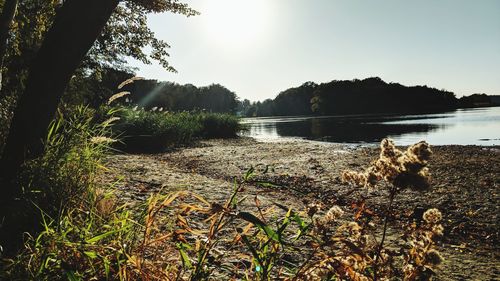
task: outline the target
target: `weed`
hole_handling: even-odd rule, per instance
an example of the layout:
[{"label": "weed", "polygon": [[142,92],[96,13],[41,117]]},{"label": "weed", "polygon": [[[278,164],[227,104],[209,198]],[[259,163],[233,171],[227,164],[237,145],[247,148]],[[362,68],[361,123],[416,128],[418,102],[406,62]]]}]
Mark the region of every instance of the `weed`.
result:
[{"label": "weed", "polygon": [[118,148],[128,151],[137,152],[155,152],[162,151],[169,147],[190,144],[194,139],[207,138],[220,138],[235,137],[241,128],[239,120],[236,116],[228,114],[199,112],[179,112],[147,111],[143,109],[134,109],[127,107],[120,107],[116,115],[121,119],[113,125],[113,131],[121,136],[122,145]]}]

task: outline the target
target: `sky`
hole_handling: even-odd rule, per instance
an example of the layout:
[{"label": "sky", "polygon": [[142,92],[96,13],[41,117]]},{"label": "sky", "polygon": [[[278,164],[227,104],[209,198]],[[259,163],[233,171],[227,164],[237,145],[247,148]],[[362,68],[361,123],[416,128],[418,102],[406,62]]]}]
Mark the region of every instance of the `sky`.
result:
[{"label": "sky", "polygon": [[270,98],[291,87],[299,86],[307,81],[322,82],[378,76],[387,82],[396,82],[406,85],[425,85],[454,92],[458,97],[475,93],[500,94],[500,0],[421,0],[417,1],[387,0],[367,1],[354,0],[184,0],[201,15],[190,17],[166,13],[148,16],[148,24],[158,37],[171,45],[169,62],[177,69],[177,73],[166,72],[159,64],[146,65],[130,60],[131,65],[138,68],[137,75],[152,79],[204,86],[214,83],[222,84],[243,99],[254,101]]}]

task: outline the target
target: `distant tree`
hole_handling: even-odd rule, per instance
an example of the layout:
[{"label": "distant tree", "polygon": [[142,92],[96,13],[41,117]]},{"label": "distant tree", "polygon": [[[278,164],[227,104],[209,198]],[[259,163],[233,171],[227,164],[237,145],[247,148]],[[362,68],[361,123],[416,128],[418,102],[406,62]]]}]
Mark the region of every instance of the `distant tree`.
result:
[{"label": "distant tree", "polygon": [[250,107],[251,107],[251,102],[247,99],[242,100],[244,101],[238,101],[237,109],[237,113],[242,116],[247,116],[247,113]]},{"label": "distant tree", "polygon": [[279,94],[274,100],[274,113],[277,115],[310,115],[314,112],[311,109],[310,101],[313,97],[313,93],[318,85],[313,82],[307,82],[296,88],[291,88],[284,91]]},{"label": "distant tree", "polygon": [[424,86],[418,86],[408,87],[395,83],[388,84],[378,77],[373,77],[362,80],[340,81],[334,81],[317,86],[314,92],[314,96],[311,100],[312,109],[322,115],[345,114],[374,113],[411,113],[439,111],[456,108],[456,99],[453,93]]},{"label": "distant tree", "polygon": [[[256,117],[257,105],[257,103],[252,103],[246,110],[244,113],[244,116],[247,117]],[[260,102],[259,103],[260,105]]]},{"label": "distant tree", "polygon": [[271,116],[275,115],[275,113],[274,104],[272,99],[267,99],[262,102],[257,102],[256,105],[255,113],[254,115],[258,117]]},{"label": "distant tree", "polygon": [[205,87],[200,88],[200,101],[199,108],[207,110],[213,112],[226,112],[235,113],[238,105],[237,100],[236,93],[232,92],[223,86],[218,84],[212,84],[211,86]]},{"label": "distant tree", "polygon": [[464,96],[459,99],[459,106],[463,108],[477,107],[484,106],[490,106],[494,105],[490,97],[484,93],[480,94],[476,93],[469,96]]},{"label": "distant tree", "polygon": [[170,82],[161,82],[154,80],[140,80],[125,89],[131,92],[132,102],[140,106],[148,109],[153,107],[162,108],[172,111],[182,111],[203,110],[213,112],[235,113],[238,106],[238,102],[236,94],[220,84],[214,84],[199,88],[191,84],[182,85]]},{"label": "distant tree", "polygon": [[387,83],[377,76],[361,80],[357,79],[351,80],[336,80],[318,85],[312,82],[307,82],[298,87],[288,89],[282,92],[273,100],[269,100],[252,104],[253,110],[247,110],[246,116],[293,115],[309,115],[316,114],[323,115],[346,114],[379,113],[412,113],[441,111],[456,108],[457,100],[453,93],[424,86],[415,86],[409,87],[394,83]]},{"label": "distant tree", "polygon": [[85,104],[90,106],[96,108],[105,103],[117,90],[117,86],[124,81],[134,76],[134,73],[126,70],[121,70],[113,68],[108,68],[104,67],[99,71],[91,72],[90,74],[86,74],[84,69],[80,68],[76,70],[75,74],[68,85],[62,99],[65,103],[72,104]]}]

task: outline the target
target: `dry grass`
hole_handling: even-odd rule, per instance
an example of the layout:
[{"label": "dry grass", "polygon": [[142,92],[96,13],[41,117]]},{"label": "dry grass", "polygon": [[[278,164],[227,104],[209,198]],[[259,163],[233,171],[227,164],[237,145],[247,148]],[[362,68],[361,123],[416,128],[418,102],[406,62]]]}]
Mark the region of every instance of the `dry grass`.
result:
[{"label": "dry grass", "polygon": [[[405,188],[427,188],[427,161],[431,154],[429,146],[422,142],[410,147],[405,152],[398,150],[390,140],[382,141],[380,157],[363,172],[344,172],[344,180],[366,187],[387,189],[388,206],[384,217],[379,217],[361,201],[350,210],[343,206],[330,206],[326,208],[313,204],[303,211],[278,204],[265,209],[255,198],[256,213],[241,210],[240,205],[245,195],[245,184],[273,187],[273,183],[261,181],[259,173],[266,173],[268,169],[250,169],[234,187],[234,191],[224,204],[209,202],[195,193],[184,191],[153,195],[141,209],[117,204],[113,194],[93,185],[96,174],[101,167],[98,157],[112,140],[103,132],[112,122],[105,122],[94,128],[91,124],[92,118],[82,111],[80,117],[54,124],[48,139],[48,154],[33,165],[48,170],[48,163],[58,163],[58,173],[49,173],[62,192],[58,198],[81,198],[80,203],[64,204],[64,208],[58,210],[58,216],[49,215],[42,207],[42,231],[26,239],[26,249],[14,259],[4,260],[2,277],[14,280],[194,280],[214,279],[281,280],[319,280],[330,279],[353,280],[387,280],[394,278],[409,280],[429,280],[442,259],[435,248],[435,241],[443,232],[440,212],[434,209],[425,211],[422,224],[409,223],[401,237],[403,247],[396,250],[385,245],[387,225],[391,215],[391,209],[399,191]],[[348,210],[355,212],[352,218],[347,217]],[[64,190],[68,186],[75,186],[70,190]]]}]

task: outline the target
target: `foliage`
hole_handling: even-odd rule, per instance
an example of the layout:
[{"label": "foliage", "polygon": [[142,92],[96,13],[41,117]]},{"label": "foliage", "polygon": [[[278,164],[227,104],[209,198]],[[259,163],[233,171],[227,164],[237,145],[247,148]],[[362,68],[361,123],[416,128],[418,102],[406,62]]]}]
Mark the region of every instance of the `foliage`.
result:
[{"label": "foliage", "polygon": [[[4,259],[2,263],[3,269],[0,277],[12,280],[87,280],[98,277],[102,279],[115,278],[124,274],[121,269],[127,260],[127,245],[132,239],[134,225],[130,217],[129,211],[117,206],[112,194],[95,186],[95,178],[102,166],[101,158],[114,140],[109,137],[109,127],[113,120],[109,119],[101,123],[95,123],[94,112],[86,107],[79,106],[75,108],[63,108],[58,112],[58,116],[51,124],[45,143],[45,151],[42,157],[31,161],[26,164],[18,182],[26,190],[23,195],[24,209],[12,212],[17,216],[19,225],[32,220],[32,229],[26,230],[30,233],[26,241],[26,247],[20,255],[13,259]],[[107,117],[112,116],[113,111],[107,111]]]},{"label": "foliage", "polygon": [[[126,64],[126,58],[133,58],[147,64],[157,60],[167,71],[176,71],[167,61],[169,44],[155,37],[154,33],[147,25],[147,14],[152,13],[158,13],[171,12],[191,16],[196,15],[197,12],[176,0],[157,0],[153,1],[129,0],[120,4],[82,63],[80,69],[73,78],[82,80],[87,77],[99,78],[103,72],[111,68],[121,71],[132,71]],[[9,40],[9,46],[3,71],[5,87],[2,88],[2,95],[18,95],[23,91],[29,68],[46,34],[63,2],[58,0],[43,1],[35,0],[28,0],[19,2],[18,12],[15,17]],[[71,94],[77,95],[78,91]]]},{"label": "foliage", "polygon": [[238,104],[236,94],[223,86],[218,84],[214,84],[203,87],[197,87],[191,84],[181,85],[170,82],[159,82],[155,80],[140,80],[123,88],[131,93],[130,102],[149,109],[154,107],[166,109],[170,111],[183,111],[202,110],[210,112],[227,113],[235,113]]},{"label": "foliage", "polygon": [[[166,42],[155,37],[154,33],[147,25],[147,15],[150,13],[158,13],[171,12],[191,16],[198,14],[186,5],[176,0],[157,0],[153,1],[129,0],[122,3],[117,9],[111,18],[104,30],[95,43],[88,56],[84,64],[88,69],[98,70],[105,68],[114,68],[120,70],[126,70],[126,57],[130,57],[140,61],[146,64],[151,64],[152,60],[158,62],[168,71],[176,71],[173,67],[169,65],[167,59],[169,55],[166,50],[170,47]],[[148,55],[147,49],[150,50]]]},{"label": "foliage", "polygon": [[336,80],[326,83],[316,84],[312,82],[308,82],[298,87],[288,89],[282,92],[273,100],[268,100],[251,104],[243,114],[247,116],[300,115],[327,115],[350,114],[383,113],[416,113],[448,110],[456,108],[457,100],[453,93],[424,86],[406,86],[396,83],[387,83],[376,77],[360,80],[348,80],[340,81]]},{"label": "foliage", "polygon": [[93,108],[98,108],[100,105],[105,104],[108,99],[115,93],[117,85],[126,80],[134,76],[134,74],[128,71],[117,70],[117,69],[104,67],[98,72],[94,72],[88,75],[80,72],[85,70],[80,69],[70,82],[66,91],[66,93],[63,97],[63,102],[71,104],[86,104]]},{"label": "foliage", "polygon": [[319,85],[313,94],[319,104],[315,104],[318,113],[331,115],[336,114],[371,113],[404,113],[442,111],[456,108],[456,99],[453,93],[424,86],[415,86],[409,87],[394,83],[387,83],[377,77],[362,80],[344,81],[334,81]]},{"label": "foliage", "polygon": [[30,0],[28,1],[19,1],[17,12],[13,21],[11,28],[5,60],[2,71],[3,72],[2,87],[2,95],[10,95],[19,96],[24,89],[29,67],[34,58],[46,32],[52,23],[54,17],[57,10],[60,6],[60,1],[56,0],[44,1]]},{"label": "foliage", "polygon": [[307,82],[296,88],[291,88],[284,91],[279,94],[274,100],[274,108],[275,106],[274,114],[283,116],[284,115],[311,115],[311,99],[314,92],[318,85],[313,82]]},{"label": "foliage", "polygon": [[241,128],[239,120],[236,116],[228,114],[200,112],[170,112],[157,109],[148,111],[143,109],[124,107],[120,107],[116,115],[120,119],[113,125],[113,129],[116,134],[120,135],[122,144],[119,148],[129,151],[141,151],[154,152],[161,151],[169,147],[188,144],[197,138],[220,138],[235,137],[238,132]]},{"label": "foliage", "polygon": [[229,138],[236,137],[238,132],[245,129],[239,122],[239,118],[238,118],[231,114],[223,113],[212,113],[202,112],[198,114],[198,120],[202,125],[202,129],[197,135],[198,137],[205,138]]},{"label": "foliage", "polygon": [[120,276],[126,276],[125,268],[129,255],[128,245],[133,237],[135,223],[129,216],[129,212],[111,205],[113,201],[107,196],[98,196],[91,201],[86,201],[86,205],[80,205],[71,209],[65,214],[59,218],[55,219],[43,214],[43,231],[35,237],[28,236],[25,250],[16,259],[4,261],[4,275],[0,274],[0,277],[12,280],[89,280],[93,279],[104,280],[120,279]]},{"label": "foliage", "polygon": [[45,143],[45,150],[42,156],[26,163],[18,183],[23,186],[25,198],[43,210],[50,216],[55,216],[64,211],[66,207],[81,204],[82,195],[88,194],[88,189],[93,188],[94,178],[101,165],[101,158],[113,140],[108,138],[110,124],[105,122],[100,124],[95,124],[93,111],[86,107],[80,106],[74,108],[64,108],[59,110],[57,118],[50,125]]},{"label": "foliage", "polygon": [[484,94],[473,94],[469,96],[464,96],[460,98],[458,102],[459,102],[460,107],[465,108],[477,107],[482,106],[495,106],[495,104],[491,96],[489,96],[483,93]]}]

